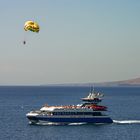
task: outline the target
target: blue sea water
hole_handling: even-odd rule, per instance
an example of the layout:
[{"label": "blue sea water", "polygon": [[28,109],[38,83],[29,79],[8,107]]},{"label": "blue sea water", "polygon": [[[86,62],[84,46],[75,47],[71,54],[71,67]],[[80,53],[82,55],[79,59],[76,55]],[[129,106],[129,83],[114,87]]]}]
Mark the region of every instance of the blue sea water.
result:
[{"label": "blue sea water", "polygon": [[106,112],[115,122],[112,124],[92,125],[94,124],[82,125],[76,125],[54,126],[47,126],[33,125],[29,125],[26,115],[29,111],[39,109],[42,105],[46,104],[53,105],[62,105],[77,104],[81,103],[80,98],[88,95],[89,89],[88,87],[62,87],[28,86],[1,86],[0,89],[0,140],[86,140],[90,139],[97,140],[140,140],[140,87],[98,87],[94,89],[105,94],[104,99],[101,104],[108,106],[108,112]]}]

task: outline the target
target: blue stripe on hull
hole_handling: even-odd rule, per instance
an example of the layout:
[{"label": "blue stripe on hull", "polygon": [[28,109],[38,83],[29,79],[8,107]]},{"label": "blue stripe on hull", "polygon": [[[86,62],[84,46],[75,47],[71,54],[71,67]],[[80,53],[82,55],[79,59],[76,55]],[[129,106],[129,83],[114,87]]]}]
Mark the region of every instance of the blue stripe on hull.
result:
[{"label": "blue stripe on hull", "polygon": [[35,121],[44,121],[49,122],[53,122],[57,123],[55,122],[62,123],[60,122],[65,123],[86,123],[84,122],[89,123],[113,123],[112,119],[108,117],[104,118],[105,117],[99,117],[101,118],[98,117],[94,118],[96,117],[92,118],[54,118],[50,117],[52,118],[42,117],[28,117],[28,119],[32,121],[32,120]]}]

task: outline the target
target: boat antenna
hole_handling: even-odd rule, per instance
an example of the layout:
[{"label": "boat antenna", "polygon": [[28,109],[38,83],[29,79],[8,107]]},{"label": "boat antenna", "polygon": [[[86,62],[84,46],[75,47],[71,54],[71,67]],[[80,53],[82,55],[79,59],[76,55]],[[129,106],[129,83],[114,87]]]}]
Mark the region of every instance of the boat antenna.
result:
[{"label": "boat antenna", "polygon": [[93,88],[92,91],[94,94],[94,85],[91,87]]},{"label": "boat antenna", "polygon": [[94,85],[93,85],[91,86],[90,87],[90,93],[94,93]]}]

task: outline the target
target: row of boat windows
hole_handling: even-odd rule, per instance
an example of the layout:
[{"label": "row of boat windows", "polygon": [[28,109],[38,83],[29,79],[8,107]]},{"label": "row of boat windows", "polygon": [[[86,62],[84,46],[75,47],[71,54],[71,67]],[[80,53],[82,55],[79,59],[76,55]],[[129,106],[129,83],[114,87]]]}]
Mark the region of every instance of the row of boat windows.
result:
[{"label": "row of boat windows", "polygon": [[49,114],[47,115],[88,115],[97,116],[101,116],[102,115],[101,112],[52,112]]}]

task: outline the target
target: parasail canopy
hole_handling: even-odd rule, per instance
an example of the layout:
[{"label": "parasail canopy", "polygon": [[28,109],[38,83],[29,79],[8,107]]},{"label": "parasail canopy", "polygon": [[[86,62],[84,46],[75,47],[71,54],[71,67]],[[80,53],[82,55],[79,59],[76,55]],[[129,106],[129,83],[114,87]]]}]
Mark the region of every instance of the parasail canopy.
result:
[{"label": "parasail canopy", "polygon": [[40,27],[39,27],[38,23],[37,23],[33,21],[26,21],[24,25],[24,30],[27,31],[29,30],[30,31],[38,33],[40,31]]}]

